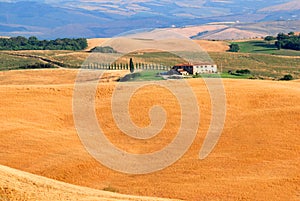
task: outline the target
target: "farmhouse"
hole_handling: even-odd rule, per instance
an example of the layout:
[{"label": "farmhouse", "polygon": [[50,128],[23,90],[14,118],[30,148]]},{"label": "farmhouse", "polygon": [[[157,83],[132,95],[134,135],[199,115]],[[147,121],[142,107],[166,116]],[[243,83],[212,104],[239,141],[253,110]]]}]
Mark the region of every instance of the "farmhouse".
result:
[{"label": "farmhouse", "polygon": [[177,71],[178,72],[183,75],[189,74],[191,75],[202,74],[215,73],[219,72],[217,70],[217,66],[216,64],[208,63],[197,63],[191,64],[187,63],[189,64],[181,64],[175,65],[172,69]]}]

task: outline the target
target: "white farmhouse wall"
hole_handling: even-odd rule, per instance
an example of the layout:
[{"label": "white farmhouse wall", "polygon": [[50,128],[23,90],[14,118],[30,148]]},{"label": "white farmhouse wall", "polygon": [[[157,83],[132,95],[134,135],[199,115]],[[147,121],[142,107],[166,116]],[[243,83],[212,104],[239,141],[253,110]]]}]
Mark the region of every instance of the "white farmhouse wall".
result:
[{"label": "white farmhouse wall", "polygon": [[194,64],[193,67],[193,73],[194,75],[197,74],[214,73],[217,73],[218,72],[217,67],[217,65],[207,64]]}]

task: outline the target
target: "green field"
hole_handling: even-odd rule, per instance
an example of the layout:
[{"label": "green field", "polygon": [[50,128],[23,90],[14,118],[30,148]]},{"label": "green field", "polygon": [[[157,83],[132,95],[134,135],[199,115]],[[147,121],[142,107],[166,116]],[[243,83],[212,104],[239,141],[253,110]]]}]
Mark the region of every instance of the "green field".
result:
[{"label": "green field", "polygon": [[222,67],[222,72],[233,71],[243,69],[249,69],[255,77],[263,79],[278,79],[282,77],[287,74],[291,74],[295,78],[300,78],[300,59],[296,58],[277,56],[265,54],[238,53],[232,53],[226,52],[228,53],[209,53],[214,62],[218,65],[219,71],[220,71]]},{"label": "green field", "polygon": [[38,59],[32,58],[21,57],[10,55],[5,54],[0,52],[0,69],[1,71],[6,70],[10,70],[19,69],[21,66],[32,65],[36,63],[42,63]]},{"label": "green field", "polygon": [[129,74],[124,77],[124,78],[120,80],[124,82],[131,81],[148,81],[163,80],[163,78],[159,76],[156,75],[162,71],[149,70],[145,71],[142,71],[136,72],[132,74],[129,73]]},{"label": "green field", "polygon": [[219,74],[202,74],[198,76],[194,76],[192,77],[207,78],[223,78],[238,79],[248,79],[253,78],[253,76],[248,74],[247,76],[247,74],[241,75],[243,74],[239,75],[235,75],[227,73],[221,73]]},{"label": "green field", "polygon": [[60,50],[22,50],[18,51],[4,51],[2,52],[6,52],[22,54],[30,56],[32,55],[36,56],[51,57],[58,55],[61,55],[70,53],[74,53],[76,51]]},{"label": "green field", "polygon": [[[142,71],[136,72],[132,74],[129,73],[122,81],[124,82],[131,81],[129,82],[136,81],[150,81],[163,80],[163,78],[159,76],[157,76],[157,73],[159,73],[162,71],[154,71],[150,70],[148,71]],[[241,79],[249,79],[254,77],[251,75],[234,75],[227,73],[223,73],[221,74],[201,74],[197,76],[189,76],[185,77],[186,79],[193,78],[222,78]]]},{"label": "green field", "polygon": [[254,41],[237,42],[240,48],[240,52],[243,53],[269,54],[273,55],[292,56],[300,56],[300,51],[288,50],[283,49],[279,50],[277,48],[274,41],[272,42],[268,42],[260,40],[252,40]]},{"label": "green field", "polygon": [[[271,52],[276,50],[272,50],[271,46],[267,52],[266,47],[256,46],[255,47],[260,48],[260,51],[248,42],[242,42],[245,46],[241,46],[242,52],[240,53],[221,52],[215,53],[208,53],[214,62],[218,65],[219,71],[222,71],[222,78],[238,78],[242,79],[249,78],[249,76],[233,76],[229,74],[225,74],[229,71],[234,71],[242,69],[249,69],[252,75],[251,78],[266,79],[279,79],[287,74],[291,74],[295,79],[300,79],[300,57],[291,57],[272,55]],[[67,51],[28,51],[6,52],[0,51],[0,70],[8,70],[17,69],[22,66],[38,63],[46,63],[40,59],[29,57],[32,56],[37,56],[59,62],[66,65],[68,67],[80,66],[88,57],[89,53],[85,52]],[[134,63],[162,64],[166,66],[172,66],[176,64],[184,62],[184,60],[173,54],[164,52],[147,52],[142,54],[132,53],[121,57],[117,62],[125,63],[129,61],[129,58],[133,58]],[[156,71],[149,72],[145,71],[140,78],[136,78],[134,79],[147,80],[159,79],[158,78],[150,74]],[[10,55],[12,54],[21,54],[25,56]],[[210,77],[215,75],[206,75]],[[290,51],[294,53],[298,51]],[[246,52],[252,52],[250,53],[241,53]],[[264,53],[269,52],[266,54],[261,54]]]},{"label": "green field", "polygon": [[85,61],[88,56],[87,52],[70,51],[50,50],[31,50],[27,51],[0,51],[0,70],[13,70],[18,69],[23,66],[30,65],[38,63],[50,63],[58,67],[64,67],[75,68],[73,67],[79,68],[84,61]]}]

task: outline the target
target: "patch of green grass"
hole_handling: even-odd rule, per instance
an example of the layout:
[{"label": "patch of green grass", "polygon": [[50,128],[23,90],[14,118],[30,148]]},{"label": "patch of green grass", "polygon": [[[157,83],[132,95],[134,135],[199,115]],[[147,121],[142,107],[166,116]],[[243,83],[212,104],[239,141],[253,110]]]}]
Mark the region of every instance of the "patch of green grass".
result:
[{"label": "patch of green grass", "polygon": [[239,75],[237,74],[223,73],[221,74],[221,78],[225,78],[238,79],[249,79],[253,77],[253,75],[249,74],[239,74]]},{"label": "patch of green grass", "polygon": [[136,73],[126,75],[125,77],[120,80],[123,81],[148,81],[163,80],[163,78],[159,76],[156,75],[160,72],[162,71],[155,71],[147,70],[149,71],[145,71],[135,72]]},{"label": "patch of green grass", "polygon": [[274,42],[266,43],[268,42],[260,41],[247,41],[243,42],[237,42],[240,48],[240,52],[243,53],[264,53],[268,54],[272,53],[272,52],[277,50],[276,46],[275,46]]},{"label": "patch of green grass", "polygon": [[38,63],[41,63],[38,59],[34,58],[21,57],[12,55],[9,55],[2,52],[0,52],[0,70],[12,70],[17,69],[22,66],[31,65]]},{"label": "patch of green grass", "polygon": [[234,74],[226,73],[222,73],[220,74],[200,74],[197,76],[192,76],[195,78],[199,77],[200,78],[224,78],[239,79],[249,79],[253,77],[252,75],[248,74]]},{"label": "patch of green grass", "polygon": [[[17,53],[26,55],[30,55],[46,57],[50,57],[58,55],[66,54],[71,53],[75,52],[74,51],[64,50],[22,50],[20,51],[16,51]],[[13,51],[7,51],[10,52],[15,52]]]},{"label": "patch of green grass", "polygon": [[[163,80],[163,78],[156,75],[161,71],[144,71],[132,74],[132,75],[135,75],[129,80],[126,79],[125,81],[150,81],[159,80]],[[200,74],[197,76],[188,76],[191,78],[223,78],[240,79],[249,79],[253,77],[252,75],[240,74],[235,74],[224,73],[220,74]]]},{"label": "patch of green grass", "polygon": [[[237,76],[226,74],[230,69],[233,72],[242,69],[249,69],[254,77],[259,77],[267,79],[281,79],[284,75],[291,74],[296,79],[300,79],[300,59],[298,58],[277,56],[272,54],[280,54],[282,53],[272,47],[273,44],[263,45],[268,42],[262,41],[250,41],[246,42],[241,42],[241,52],[252,52],[250,53],[211,52],[209,54],[212,59],[218,66],[219,72],[222,68],[223,75],[220,75],[224,78],[240,78],[244,79],[248,76]],[[175,64],[184,62],[185,61],[172,53],[160,52],[146,52],[142,54],[132,53],[124,56],[120,59],[121,63],[129,62],[129,58],[133,58],[134,63],[144,62],[149,64],[154,63],[162,64],[166,66],[171,66]],[[66,64],[66,67],[76,66],[80,66],[85,59],[90,55],[84,52],[60,51],[22,51],[21,54],[25,53],[29,55],[36,55]],[[42,62],[37,58],[25,57],[7,54],[4,51],[0,52],[0,70],[6,70],[17,69],[21,66],[31,65]],[[157,73],[161,71],[148,70],[150,71],[139,71],[140,75],[135,77],[130,81],[138,81],[161,80],[164,78],[157,77]],[[297,51],[289,50],[280,50],[291,55],[297,53]],[[215,75],[205,75],[211,77]]]},{"label": "patch of green grass", "polygon": [[142,71],[141,73],[140,71],[141,77],[138,79],[142,81],[159,80],[163,80],[163,78],[159,76],[156,75],[162,71]]},{"label": "patch of green grass", "polygon": [[270,42],[268,42],[260,40],[255,40],[253,41],[237,42],[240,48],[240,52],[242,53],[246,53],[265,54],[277,55],[288,56],[300,56],[300,51],[290,50],[286,50],[284,49],[278,50],[276,46],[274,41]]}]

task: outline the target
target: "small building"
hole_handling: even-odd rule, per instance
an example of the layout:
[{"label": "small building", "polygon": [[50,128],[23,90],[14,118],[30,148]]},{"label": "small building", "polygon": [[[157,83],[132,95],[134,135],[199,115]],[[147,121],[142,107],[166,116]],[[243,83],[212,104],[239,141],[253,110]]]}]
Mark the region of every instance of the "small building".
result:
[{"label": "small building", "polygon": [[173,66],[173,68],[171,69],[175,70],[181,74],[181,72],[185,71],[186,72],[189,74],[193,74],[193,65],[189,64],[180,64]]},{"label": "small building", "polygon": [[178,69],[177,71],[182,75],[186,76],[190,74],[189,73],[183,69]]},{"label": "small building", "polygon": [[193,75],[198,74],[207,74],[216,73],[218,72],[217,67],[217,65],[216,64],[208,63],[200,63],[198,64],[193,64]]},{"label": "small building", "polygon": [[180,64],[176,65],[171,69],[175,70],[181,74],[183,74],[182,75],[187,73],[191,75],[202,74],[207,74],[216,73],[218,72],[217,67],[217,65],[212,63],[196,63],[194,64]]}]

